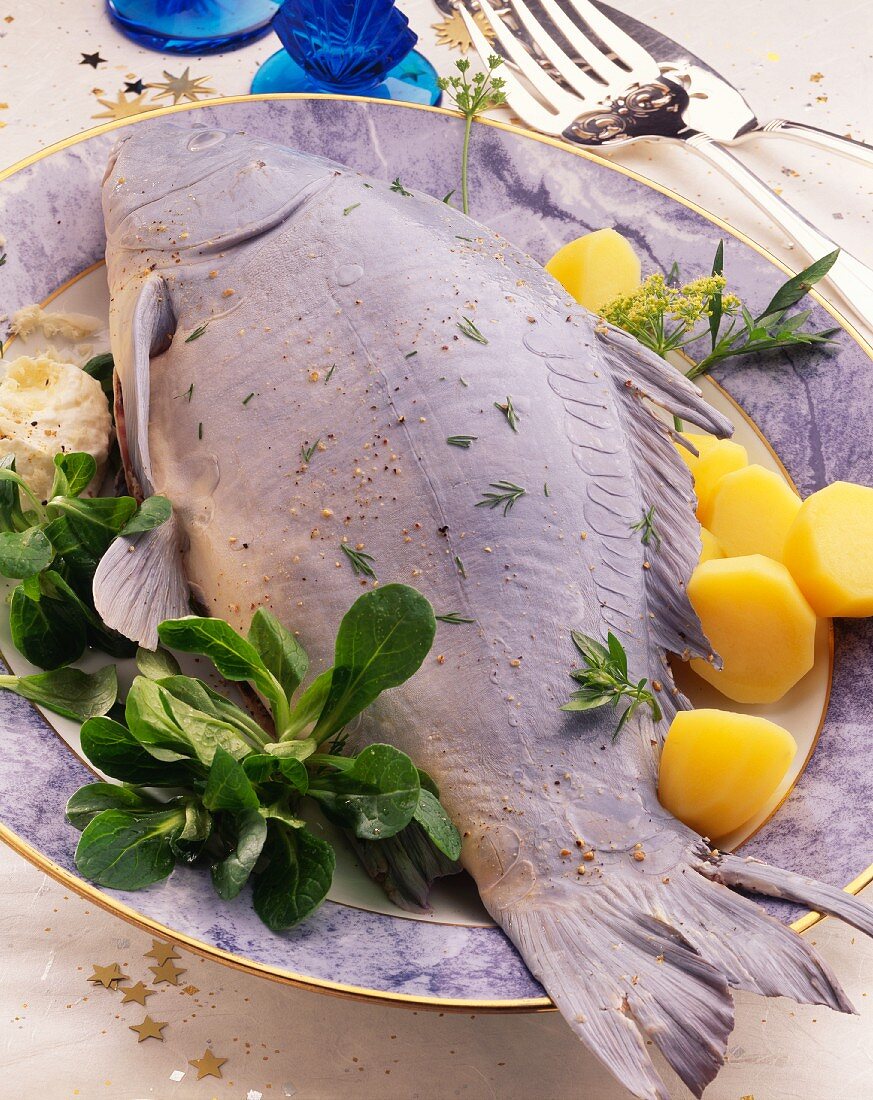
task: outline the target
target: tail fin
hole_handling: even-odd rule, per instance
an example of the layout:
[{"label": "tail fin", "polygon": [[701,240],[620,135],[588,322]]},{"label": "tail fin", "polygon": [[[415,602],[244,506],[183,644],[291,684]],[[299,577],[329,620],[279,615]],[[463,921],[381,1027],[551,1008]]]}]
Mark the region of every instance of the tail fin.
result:
[{"label": "tail fin", "polygon": [[[494,906],[493,914],[576,1033],[608,1069],[640,1100],[665,1100],[669,1095],[651,1062],[645,1040],[654,1042],[690,1090],[698,1097],[720,1068],[733,1022],[731,987],[827,1006],[846,1013],[854,1011],[831,971],[805,940],[749,900],[714,881],[709,870],[695,861],[673,874],[654,879],[644,875],[580,884],[571,896],[560,881],[549,890],[536,889],[502,908]],[[840,898],[841,913],[865,931],[873,932],[873,913],[857,902],[848,909]],[[805,883],[806,900],[837,909],[828,887]],[[719,875],[736,876],[732,858],[716,869]],[[769,870],[765,877],[769,890],[771,872],[784,882],[786,873]]]},{"label": "tail fin", "polygon": [[793,872],[774,867],[750,857],[741,857],[722,852],[714,862],[703,869],[703,873],[726,885],[736,886],[758,893],[808,906],[821,913],[839,918],[869,936],[873,936],[873,909],[846,891]]}]

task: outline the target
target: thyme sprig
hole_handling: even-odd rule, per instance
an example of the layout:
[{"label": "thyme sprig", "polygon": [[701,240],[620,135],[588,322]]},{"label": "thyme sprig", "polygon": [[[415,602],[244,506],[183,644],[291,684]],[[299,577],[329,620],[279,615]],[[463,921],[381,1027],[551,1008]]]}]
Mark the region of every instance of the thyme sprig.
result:
[{"label": "thyme sprig", "polygon": [[403,187],[403,185],[398,175],[392,182],[390,186],[390,190],[405,197],[412,197],[412,193]]},{"label": "thyme sprig", "polygon": [[494,483],[490,483],[490,488],[498,491],[483,493],[482,498],[476,503],[476,507],[486,507],[492,509],[503,506],[503,516],[507,515],[514,505],[528,490],[504,479]]},{"label": "thyme sprig", "polygon": [[341,542],[340,547],[352,566],[355,575],[361,574],[376,580],[376,574],[370,563],[375,561],[374,557],[362,551],[354,549],[347,544]]},{"label": "thyme sprig", "polygon": [[461,616],[459,612],[451,612],[441,615],[435,615],[436,620],[442,622],[453,625],[468,624],[475,623],[475,619]]},{"label": "thyme sprig", "polygon": [[468,170],[469,166],[469,148],[473,121],[476,116],[485,111],[501,105],[505,102],[505,80],[492,74],[503,64],[503,59],[495,55],[491,55],[486,59],[487,71],[476,73],[468,80],[469,60],[463,58],[456,61],[457,75],[439,79],[438,84],[440,88],[463,115],[465,120],[461,165],[461,188],[463,213],[469,214]]},{"label": "thyme sprig", "polygon": [[630,524],[630,529],[635,532],[641,532],[641,543],[647,547],[653,543],[656,547],[660,546],[662,540],[654,521],[656,506],[652,505],[649,509],[644,512],[642,518],[637,522]]},{"label": "thyme sprig", "polygon": [[477,441],[478,437],[470,435],[461,434],[447,437],[446,443],[450,445],[465,449],[469,449],[473,441]]},{"label": "thyme sprig", "polygon": [[504,414],[509,425],[512,430],[517,433],[518,429],[519,416],[514,407],[511,397],[508,394],[504,403],[494,401],[494,407]]},{"label": "thyme sprig", "polygon": [[184,343],[189,343],[194,341],[201,337],[205,332],[208,326],[208,322],[204,322],[197,327],[185,340]]},{"label": "thyme sprig", "polygon": [[569,674],[580,686],[560,709],[573,712],[593,710],[608,705],[616,712],[622,700],[627,700],[628,704],[620,716],[612,740],[616,739],[625,725],[642,706],[649,706],[653,722],[661,721],[662,713],[654,693],[647,688],[648,681],[644,678],[634,683],[629,678],[626,652],[617,638],[609,631],[606,646],[595,639],[573,630],[571,636],[575,646],[585,662],[585,667],[573,671]]}]

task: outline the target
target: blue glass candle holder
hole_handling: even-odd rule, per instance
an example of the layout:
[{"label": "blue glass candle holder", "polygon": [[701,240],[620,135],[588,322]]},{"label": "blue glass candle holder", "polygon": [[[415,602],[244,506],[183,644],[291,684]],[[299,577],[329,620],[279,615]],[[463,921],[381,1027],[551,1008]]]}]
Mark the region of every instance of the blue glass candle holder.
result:
[{"label": "blue glass candle holder", "polygon": [[253,93],[299,92],[359,95],[436,105],[440,98],[436,69],[413,48],[418,38],[409,26],[408,19],[396,8],[394,0],[285,0],[274,18],[273,27],[284,47],[265,62],[256,74],[251,87]]},{"label": "blue glass candle holder", "polygon": [[205,54],[234,49],[266,34],[279,6],[279,0],[107,0],[107,7],[114,22],[126,35],[145,47],[163,52],[187,54]]}]

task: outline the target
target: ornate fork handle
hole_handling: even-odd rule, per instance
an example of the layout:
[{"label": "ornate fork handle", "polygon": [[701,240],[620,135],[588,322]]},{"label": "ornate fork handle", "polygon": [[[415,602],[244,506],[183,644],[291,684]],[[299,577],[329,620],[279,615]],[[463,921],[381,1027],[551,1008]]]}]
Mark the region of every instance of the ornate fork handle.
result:
[{"label": "ornate fork handle", "polygon": [[682,114],[689,99],[683,87],[664,78],[651,83],[635,86],[606,105],[581,115],[564,132],[565,139],[577,144],[599,146],[612,140],[655,136],[678,137],[686,127],[682,120]]},{"label": "ornate fork handle", "polygon": [[[836,248],[835,242],[821,232],[775,193],[728,150],[701,133],[684,134],[683,138],[690,148],[734,183],[790,237],[812,259],[817,259]],[[873,271],[844,249],[829,273],[829,280],[861,319],[868,323],[873,319]]]},{"label": "ornate fork handle", "polygon": [[785,137],[800,141],[827,152],[852,158],[869,168],[873,168],[873,146],[857,140],[841,136],[825,130],[805,124],[776,118],[736,139],[735,143],[744,141],[749,138],[764,135]]}]

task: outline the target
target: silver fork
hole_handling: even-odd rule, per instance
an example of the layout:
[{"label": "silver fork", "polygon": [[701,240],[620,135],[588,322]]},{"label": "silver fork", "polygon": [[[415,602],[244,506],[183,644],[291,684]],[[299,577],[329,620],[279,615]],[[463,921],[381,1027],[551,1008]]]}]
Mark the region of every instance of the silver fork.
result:
[{"label": "silver fork", "polygon": [[[498,13],[488,0],[475,0],[475,5],[489,23],[508,66],[500,74],[506,82],[507,103],[526,124],[537,131],[586,146],[613,146],[650,138],[681,141],[732,181],[813,260],[839,247],[776,194],[731,152],[683,122],[683,112],[690,102],[680,72],[663,72],[657,61],[640,45],[587,0],[537,0],[538,6],[553,26],[551,31],[535,15],[525,0],[507,0]],[[873,271],[844,249],[827,277],[861,319],[873,321]],[[477,52],[483,60],[495,52],[465,4],[459,8]],[[571,57],[555,39],[555,30],[575,54]],[[514,73],[518,73],[536,94],[532,93]]]}]

